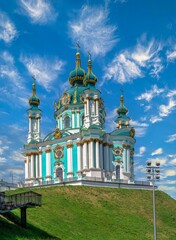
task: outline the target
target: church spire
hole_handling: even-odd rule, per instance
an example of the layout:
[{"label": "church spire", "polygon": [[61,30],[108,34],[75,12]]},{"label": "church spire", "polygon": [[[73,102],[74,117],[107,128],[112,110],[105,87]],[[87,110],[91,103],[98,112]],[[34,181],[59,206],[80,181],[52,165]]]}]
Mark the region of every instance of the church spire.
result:
[{"label": "church spire", "polygon": [[86,78],[84,80],[84,85],[91,84],[91,85],[95,85],[97,81],[97,77],[95,75],[92,71],[92,65],[91,54],[89,53],[88,68],[88,73],[86,74]]},{"label": "church spire", "polygon": [[81,61],[79,49],[80,48],[79,43],[77,43],[77,47],[76,60],[76,66],[74,70],[70,72],[69,79],[70,84],[73,86],[76,84],[82,85],[86,75],[85,71],[81,68]]},{"label": "church spire", "polygon": [[36,86],[35,79],[33,76],[34,81],[32,84],[32,94],[29,99],[29,104],[31,107],[26,111],[28,112],[29,126],[28,136],[27,143],[33,143],[40,142],[41,140],[40,120],[41,118],[41,111],[38,107],[40,104],[40,100],[36,94]]},{"label": "church spire", "polygon": [[36,87],[35,78],[34,81],[32,84],[32,94],[29,99],[29,104],[31,107],[34,106],[39,106],[40,104],[40,100],[36,94]]},{"label": "church spire", "polygon": [[128,113],[128,109],[124,104],[124,97],[122,94],[120,97],[120,105],[117,109],[118,116],[115,122],[117,123],[117,128],[128,127],[129,125],[130,118],[125,115]]}]

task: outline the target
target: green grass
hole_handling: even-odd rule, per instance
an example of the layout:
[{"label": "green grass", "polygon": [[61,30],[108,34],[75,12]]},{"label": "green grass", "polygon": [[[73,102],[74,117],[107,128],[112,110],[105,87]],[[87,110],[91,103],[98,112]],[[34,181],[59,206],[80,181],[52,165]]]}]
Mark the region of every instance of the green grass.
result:
[{"label": "green grass", "polygon": [[[7,216],[12,220],[10,221],[0,216],[0,229],[1,235],[0,239],[14,239],[47,239],[70,240],[143,240],[153,239],[153,223],[152,200],[152,192],[145,190],[113,189],[108,188],[82,187],[56,187],[37,189],[34,191],[42,194],[42,207],[33,208],[27,209],[27,219],[28,225],[27,229],[23,229],[19,225],[15,225],[12,221],[19,221],[20,217],[20,210],[15,210]],[[159,240],[176,240],[176,201],[163,192],[156,191],[157,221],[157,231]]]}]

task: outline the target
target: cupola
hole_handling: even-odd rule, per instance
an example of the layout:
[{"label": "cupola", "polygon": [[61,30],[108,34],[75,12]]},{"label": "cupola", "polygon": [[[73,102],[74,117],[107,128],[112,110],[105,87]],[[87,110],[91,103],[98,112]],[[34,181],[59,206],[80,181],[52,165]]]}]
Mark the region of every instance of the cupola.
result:
[{"label": "cupola", "polygon": [[125,115],[127,114],[128,110],[126,106],[124,104],[124,97],[125,96],[121,95],[120,100],[120,105],[117,110],[117,112],[120,116]]},{"label": "cupola", "polygon": [[78,51],[76,54],[76,68],[72,71],[70,72],[69,79],[70,84],[73,86],[76,84],[82,85],[83,84],[83,80],[85,79],[86,74],[85,72],[81,67],[80,53]]},{"label": "cupola", "polygon": [[36,94],[36,85],[34,82],[32,85],[32,94],[29,99],[29,105],[32,106],[39,106],[40,104],[40,100]]},{"label": "cupola", "polygon": [[87,72],[86,77],[83,82],[84,84],[85,85],[90,84],[91,85],[95,85],[97,81],[97,77],[95,75],[92,71],[92,62],[90,58],[88,61],[88,74]]},{"label": "cupola", "polygon": [[129,125],[130,118],[126,116],[126,115],[128,111],[127,107],[124,104],[124,97],[125,96],[121,95],[120,100],[120,105],[117,109],[118,116],[115,122],[117,123],[117,128],[121,128],[128,127]]}]

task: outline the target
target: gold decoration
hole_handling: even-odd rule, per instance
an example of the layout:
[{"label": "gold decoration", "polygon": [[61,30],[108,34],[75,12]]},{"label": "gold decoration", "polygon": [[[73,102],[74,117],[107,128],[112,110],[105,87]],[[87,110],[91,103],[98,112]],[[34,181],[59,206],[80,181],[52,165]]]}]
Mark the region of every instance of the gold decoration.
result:
[{"label": "gold decoration", "polygon": [[72,145],[74,144],[70,143],[66,145],[67,147],[68,148],[72,148],[74,146]]},{"label": "gold decoration", "polygon": [[51,149],[47,149],[46,148],[45,153],[50,153],[51,151]]},{"label": "gold decoration", "polygon": [[133,126],[130,131],[130,135],[133,139],[135,135],[135,130]]},{"label": "gold decoration", "polygon": [[116,156],[122,156],[123,150],[123,149],[118,146],[114,149],[113,150],[113,154]]},{"label": "gold decoration", "polygon": [[54,138],[57,139],[62,137],[62,132],[58,129],[60,128],[56,128],[55,132],[54,133]]},{"label": "gold decoration", "polygon": [[62,105],[65,106],[69,104],[70,102],[71,96],[67,93],[66,92],[62,95],[64,96],[61,98]]},{"label": "gold decoration", "polygon": [[65,149],[59,145],[55,145],[57,146],[54,148],[54,157],[57,159],[59,159],[63,157],[64,155],[63,150]]},{"label": "gold decoration", "polygon": [[82,95],[80,93],[80,100],[83,104],[84,103],[84,99]]},{"label": "gold decoration", "polygon": [[77,86],[76,84],[74,91],[74,98],[73,103],[76,104],[77,102]]}]

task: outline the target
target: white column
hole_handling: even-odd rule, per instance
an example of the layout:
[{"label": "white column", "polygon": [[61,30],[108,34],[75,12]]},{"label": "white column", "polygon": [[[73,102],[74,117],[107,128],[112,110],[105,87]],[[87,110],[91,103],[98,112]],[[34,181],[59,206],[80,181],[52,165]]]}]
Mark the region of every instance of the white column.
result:
[{"label": "white column", "polygon": [[80,172],[82,168],[81,163],[81,142],[80,144],[81,139],[79,137],[77,140],[77,160],[78,168],[78,172]]},{"label": "white column", "polygon": [[124,167],[123,171],[126,172],[126,159],[127,153],[126,148],[124,148],[123,153],[123,167]]},{"label": "white column", "polygon": [[51,167],[50,156],[51,150],[49,145],[47,145],[46,148],[45,153],[46,151],[46,178],[51,178]]},{"label": "white column", "polygon": [[89,151],[90,155],[89,153],[89,159],[90,163],[89,164],[89,168],[94,168],[94,143],[92,138],[89,143]]},{"label": "white column", "polygon": [[28,177],[28,156],[26,156],[24,161],[25,165],[25,181]]},{"label": "white column", "polygon": [[73,164],[72,153],[72,149],[73,145],[71,140],[68,140],[67,143],[67,159],[68,163],[67,161],[68,166],[68,170],[67,175],[68,177],[72,177],[73,175]]},{"label": "white column", "polygon": [[109,144],[108,143],[104,143],[104,167],[106,171],[109,171],[109,145],[108,147]]},{"label": "white column", "polygon": [[39,155],[37,155],[39,154],[35,155],[36,157],[35,161],[36,165],[36,178],[40,177],[39,176]]},{"label": "white column", "polygon": [[78,109],[77,114],[77,126],[79,129],[80,125],[80,111]]},{"label": "white column", "polygon": [[99,145],[99,141],[97,138],[96,143],[96,168],[100,168],[100,152]]},{"label": "white column", "polygon": [[32,124],[31,117],[29,117],[29,134],[31,131],[31,126]]},{"label": "white column", "polygon": [[39,178],[42,178],[42,148],[40,148],[39,151]]},{"label": "white column", "polygon": [[60,130],[62,130],[63,129],[62,124],[63,126],[62,119],[62,114],[60,117]]},{"label": "white column", "polygon": [[109,170],[112,172],[114,170],[112,160],[113,162],[113,157],[112,148],[112,144],[110,144],[109,149]]},{"label": "white column", "polygon": [[128,147],[127,152],[127,172],[130,172],[130,149]]},{"label": "white column", "polygon": [[60,128],[60,118],[58,118],[58,125],[57,123],[59,130]]},{"label": "white column", "polygon": [[88,115],[87,114],[87,101],[84,101],[84,116]]},{"label": "white column", "polygon": [[75,112],[76,111],[72,110],[72,128],[75,128]]},{"label": "white column", "polygon": [[96,100],[96,114],[98,118],[99,116],[99,102],[97,98]]},{"label": "white column", "polygon": [[103,153],[102,142],[100,142],[100,168],[103,169]]},{"label": "white column", "polygon": [[34,178],[34,155],[32,153],[31,158],[31,178]]},{"label": "white column", "polygon": [[31,178],[31,158],[32,157],[28,156],[28,178]]},{"label": "white column", "polygon": [[87,142],[84,142],[83,147],[82,158],[83,156],[83,169],[88,169],[87,159],[88,161],[87,154]]},{"label": "white column", "polygon": [[89,97],[86,98],[87,102],[87,115],[90,115],[90,110],[89,101]]}]

